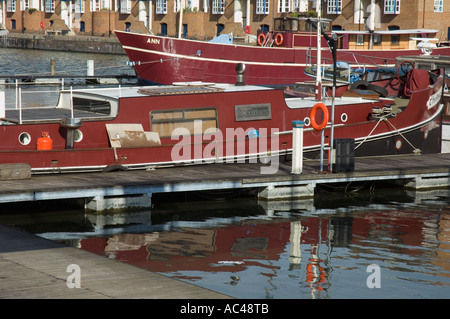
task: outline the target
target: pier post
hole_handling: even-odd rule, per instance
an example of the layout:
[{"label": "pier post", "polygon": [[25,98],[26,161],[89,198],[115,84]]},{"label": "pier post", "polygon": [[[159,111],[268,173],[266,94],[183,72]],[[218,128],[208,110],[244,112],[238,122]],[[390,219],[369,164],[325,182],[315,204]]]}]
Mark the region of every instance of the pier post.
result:
[{"label": "pier post", "polygon": [[54,76],[56,73],[56,60],[54,59],[50,59],[50,75]]},{"label": "pier post", "polygon": [[292,121],[293,128],[292,157],[292,169],[291,174],[301,174],[302,170],[303,162],[302,163],[303,155],[303,132],[304,122],[299,120],[295,121]]},{"label": "pier post", "polygon": [[87,60],[87,76],[94,76],[94,61],[92,60]]}]

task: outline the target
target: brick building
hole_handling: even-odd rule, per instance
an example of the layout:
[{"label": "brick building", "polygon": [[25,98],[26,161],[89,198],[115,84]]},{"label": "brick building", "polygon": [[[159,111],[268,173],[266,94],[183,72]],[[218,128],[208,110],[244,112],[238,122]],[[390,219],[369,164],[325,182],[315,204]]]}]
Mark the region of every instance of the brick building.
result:
[{"label": "brick building", "polygon": [[[149,32],[176,37],[180,31],[184,37],[196,39],[210,39],[220,33],[232,33],[236,36],[244,35],[244,32],[255,34],[257,29],[271,28],[273,18],[277,16],[303,13],[316,10],[316,0],[144,0],[0,0],[0,24],[10,32],[110,36],[114,30],[127,30],[139,32]],[[322,16],[333,20],[334,28],[344,30],[360,30],[365,28],[380,29],[403,29],[420,28],[437,29],[439,37],[442,41],[448,40],[450,33],[450,4],[444,4],[444,0],[322,0]],[[183,7],[182,16],[182,27],[179,26],[181,5]]]}]

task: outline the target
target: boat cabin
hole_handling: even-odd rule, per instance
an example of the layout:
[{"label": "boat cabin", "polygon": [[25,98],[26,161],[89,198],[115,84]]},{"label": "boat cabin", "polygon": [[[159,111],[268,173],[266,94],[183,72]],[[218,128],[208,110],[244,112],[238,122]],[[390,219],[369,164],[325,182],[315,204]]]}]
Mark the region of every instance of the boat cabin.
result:
[{"label": "boat cabin", "polygon": [[338,49],[361,50],[370,50],[374,49],[381,50],[407,50],[416,49],[425,43],[430,44],[436,47],[436,43],[440,40],[436,36],[438,30],[432,29],[394,29],[390,30],[377,30],[373,31],[363,30],[333,30],[333,33],[338,36]]},{"label": "boat cabin", "polygon": [[[317,47],[317,31],[313,25],[317,25],[318,20],[317,18],[303,17],[281,17],[277,18],[274,18],[274,23],[272,31],[257,30],[257,42],[259,46],[272,47],[283,47],[288,48],[301,47],[306,48],[313,47]],[[331,32],[331,20],[327,19],[321,19],[322,30],[326,32]],[[327,46],[326,40],[322,38],[321,46]]]}]

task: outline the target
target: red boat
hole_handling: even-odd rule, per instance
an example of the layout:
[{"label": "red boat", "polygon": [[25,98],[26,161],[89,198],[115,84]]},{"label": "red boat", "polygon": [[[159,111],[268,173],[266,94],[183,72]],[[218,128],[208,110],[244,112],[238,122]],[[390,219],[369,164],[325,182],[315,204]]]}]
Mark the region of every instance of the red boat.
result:
[{"label": "red boat", "polygon": [[304,157],[316,157],[321,147],[322,135],[325,143],[329,144],[336,139],[353,139],[355,143],[355,156],[409,153],[419,151],[423,153],[441,152],[441,122],[443,86],[443,69],[430,71],[413,69],[404,76],[395,76],[367,83],[359,82],[349,88],[337,87],[335,99],[325,98],[319,104],[313,95],[292,88],[278,89],[247,85],[240,81],[236,84],[198,83],[181,83],[169,86],[102,88],[61,91],[57,106],[21,108],[20,102],[17,109],[0,109],[0,163],[28,163],[33,173],[119,169],[141,169],[160,166],[255,160],[288,154],[292,151],[292,121],[304,121],[303,135]]},{"label": "red boat", "polygon": [[[317,33],[307,21],[315,19],[302,17],[284,17],[274,19],[273,31],[258,31],[256,44],[238,44],[228,41],[229,35],[222,35],[227,39],[227,43],[219,42],[215,39],[211,42],[198,41],[119,31],[115,31],[116,35],[141,81],[148,84],[171,84],[178,81],[195,81],[229,83],[235,83],[235,64],[246,63],[245,83],[260,85],[283,85],[306,81],[312,79],[303,71],[311,63],[316,64],[314,60],[317,54]],[[427,29],[415,29],[411,30],[379,31],[332,31],[339,38],[337,56],[339,61],[346,62],[354,69],[362,69],[383,66],[394,66],[396,57],[403,55],[419,55],[423,53],[450,56],[450,47],[446,46],[438,47],[435,42],[437,30]],[[332,56],[325,39],[321,36],[321,62],[332,64]],[[330,21],[322,19],[323,30],[329,34],[331,30]]]}]

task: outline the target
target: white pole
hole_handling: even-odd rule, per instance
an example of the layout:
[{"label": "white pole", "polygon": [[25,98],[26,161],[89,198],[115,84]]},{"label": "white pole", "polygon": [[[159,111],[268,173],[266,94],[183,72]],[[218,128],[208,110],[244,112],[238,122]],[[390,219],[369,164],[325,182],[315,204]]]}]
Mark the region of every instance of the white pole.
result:
[{"label": "white pole", "polygon": [[21,92],[21,88],[19,88],[18,91],[19,107],[19,124],[22,124],[22,107]]},{"label": "white pole", "polygon": [[0,118],[5,118],[5,111],[6,107],[5,96],[5,91],[0,91]]},{"label": "white pole", "polygon": [[316,2],[317,20],[317,52],[316,73],[316,86],[315,90],[316,90],[315,94],[317,102],[322,100],[322,89],[321,80],[322,82],[321,76],[322,78],[321,69],[321,0],[317,0]]},{"label": "white pole", "polygon": [[180,1],[180,5],[179,11],[180,9],[179,23],[178,34],[178,38],[181,39],[182,35],[183,19],[183,0],[179,0],[177,1]]},{"label": "white pole", "polygon": [[303,155],[303,132],[304,122],[298,120],[296,121],[292,121],[293,129],[292,155],[292,169],[291,174],[302,174],[303,162],[302,163]]},{"label": "white pole", "polygon": [[87,60],[87,76],[94,76],[94,61],[92,60]]}]

